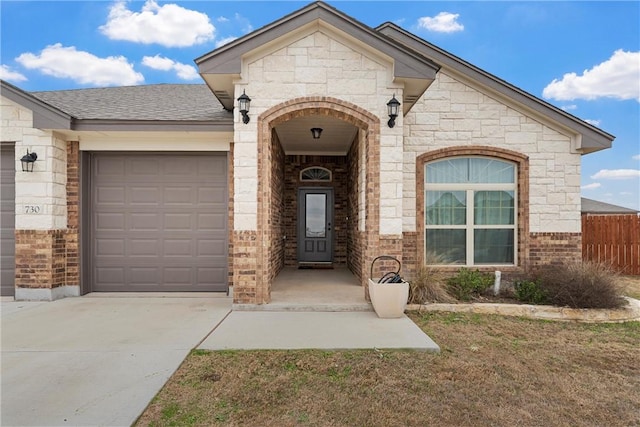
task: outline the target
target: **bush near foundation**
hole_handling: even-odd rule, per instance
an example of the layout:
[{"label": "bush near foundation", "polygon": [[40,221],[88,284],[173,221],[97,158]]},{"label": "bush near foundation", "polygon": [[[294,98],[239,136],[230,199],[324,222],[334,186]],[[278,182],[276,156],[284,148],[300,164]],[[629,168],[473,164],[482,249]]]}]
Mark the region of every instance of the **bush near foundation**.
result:
[{"label": "bush near foundation", "polygon": [[465,268],[461,268],[456,276],[452,277],[447,280],[447,289],[449,293],[459,300],[464,301],[469,301],[473,296],[478,296],[484,291],[493,285],[494,281],[494,276],[489,273],[483,273],[478,270],[472,270]]},{"label": "bush near foundation", "polygon": [[540,269],[537,275],[537,279],[540,283],[540,289],[546,293],[549,303],[558,306],[566,306],[574,308],[618,308],[627,303],[622,296],[622,289],[618,281],[618,275],[607,265],[589,262],[577,262],[555,266],[548,266]]},{"label": "bush near foundation", "polygon": [[540,279],[532,280],[528,279],[516,280],[514,283],[513,288],[515,296],[518,300],[530,304],[534,304],[538,305],[543,304],[547,304],[549,300],[546,289],[545,291],[542,286]]}]

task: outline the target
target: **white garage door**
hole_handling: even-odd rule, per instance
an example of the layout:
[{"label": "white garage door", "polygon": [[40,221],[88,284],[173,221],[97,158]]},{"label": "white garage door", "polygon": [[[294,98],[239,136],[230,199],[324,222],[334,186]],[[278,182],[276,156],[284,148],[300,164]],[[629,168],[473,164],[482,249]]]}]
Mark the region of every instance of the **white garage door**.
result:
[{"label": "white garage door", "polygon": [[155,291],[227,291],[227,263],[228,245],[227,222],[228,215],[227,160],[226,154],[196,154],[190,155],[131,153],[97,153],[92,155],[91,166],[91,281],[93,291]]}]

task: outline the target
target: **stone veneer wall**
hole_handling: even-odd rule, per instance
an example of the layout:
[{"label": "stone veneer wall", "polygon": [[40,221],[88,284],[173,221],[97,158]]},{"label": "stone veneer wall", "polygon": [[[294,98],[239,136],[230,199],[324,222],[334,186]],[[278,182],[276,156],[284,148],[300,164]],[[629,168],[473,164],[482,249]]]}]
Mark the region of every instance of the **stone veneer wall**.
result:
[{"label": "stone veneer wall", "polygon": [[[521,274],[546,261],[579,260],[581,250],[579,237],[581,228],[580,207],[580,169],[581,155],[575,149],[576,141],[562,131],[503,102],[486,89],[458,80],[444,69],[439,72],[435,81],[404,119],[403,234],[416,232],[417,266],[421,264],[424,256],[424,186],[423,167],[425,162],[455,155],[477,155],[495,157],[513,161],[518,164],[518,266],[499,268],[507,274]],[[493,270],[497,267],[478,267],[487,270]]]},{"label": "stone veneer wall", "polygon": [[[347,266],[347,243],[348,191],[348,162],[346,156],[312,156],[288,155],[285,159],[285,186],[284,215],[284,235],[286,235],[285,266],[297,266],[298,198],[298,188],[303,187],[326,187],[333,188],[334,196],[334,221],[332,225],[334,236],[334,266]],[[332,182],[300,182],[300,173],[303,169],[314,166],[326,168],[332,172]]]}]

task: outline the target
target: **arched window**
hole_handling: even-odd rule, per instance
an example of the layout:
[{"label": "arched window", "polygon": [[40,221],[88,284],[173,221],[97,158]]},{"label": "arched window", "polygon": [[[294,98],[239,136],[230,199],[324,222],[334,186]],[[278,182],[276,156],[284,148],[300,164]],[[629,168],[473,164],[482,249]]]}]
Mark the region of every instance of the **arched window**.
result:
[{"label": "arched window", "polygon": [[469,266],[486,265],[514,265],[516,257],[517,227],[517,167],[515,163],[486,157],[453,157],[431,162],[425,164],[424,176],[425,202],[424,208],[425,232],[425,259],[427,263],[460,264]]},{"label": "arched window", "polygon": [[316,166],[303,169],[300,173],[300,181],[305,182],[332,182],[332,174],[330,170],[325,168]]}]

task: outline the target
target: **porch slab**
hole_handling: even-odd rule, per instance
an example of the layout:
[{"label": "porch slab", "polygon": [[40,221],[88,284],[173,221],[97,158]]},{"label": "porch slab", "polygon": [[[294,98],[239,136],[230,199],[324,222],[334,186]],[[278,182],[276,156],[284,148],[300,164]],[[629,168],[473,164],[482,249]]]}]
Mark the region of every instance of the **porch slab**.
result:
[{"label": "porch slab", "polygon": [[372,305],[365,300],[365,292],[358,280],[348,269],[339,267],[326,269],[298,268],[287,267],[280,272],[272,284],[271,303],[258,305],[254,304],[233,304],[233,311],[297,311],[336,312],[373,311]]},{"label": "porch slab", "polygon": [[314,312],[232,311],[227,317],[197,348],[209,350],[325,349],[329,350],[350,349],[409,349],[421,351],[440,352],[439,346],[406,316],[395,319],[381,319],[373,312]]}]

